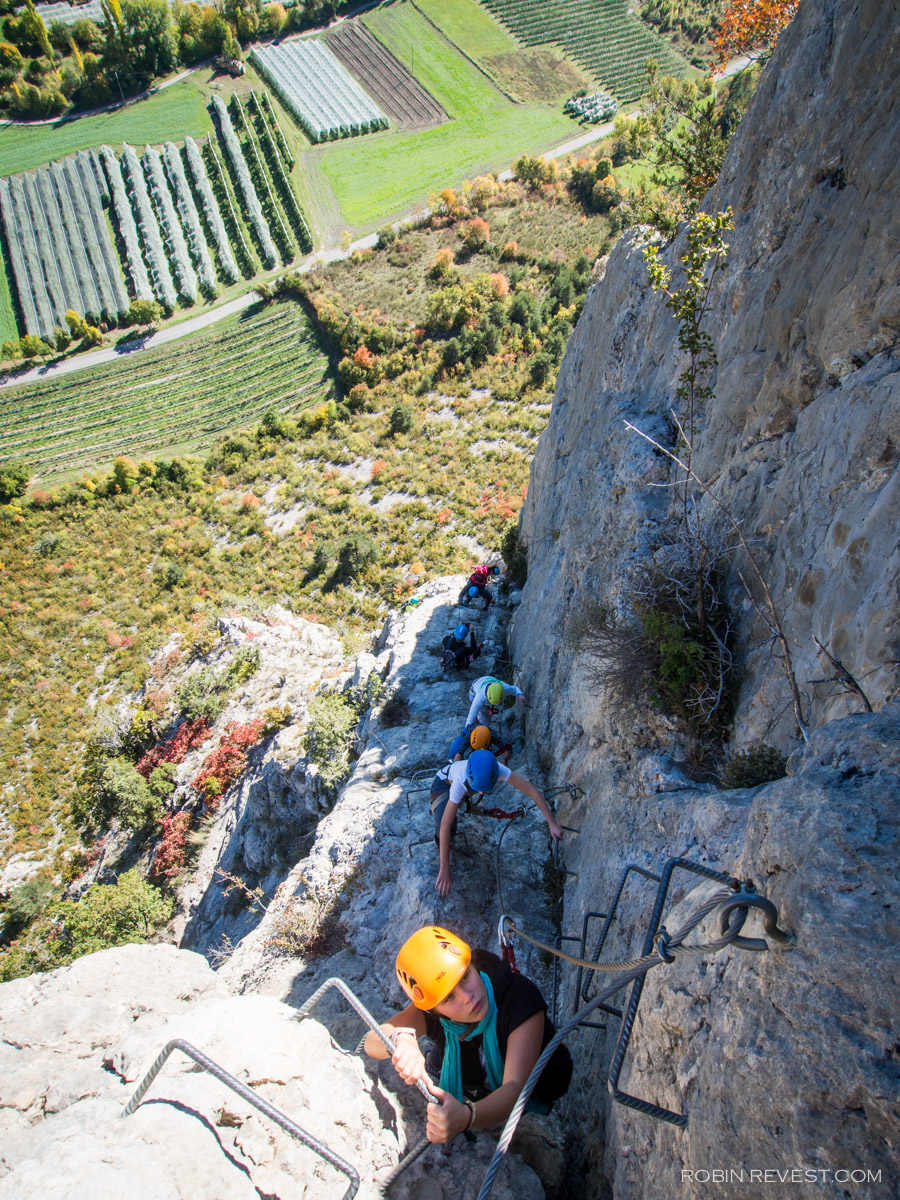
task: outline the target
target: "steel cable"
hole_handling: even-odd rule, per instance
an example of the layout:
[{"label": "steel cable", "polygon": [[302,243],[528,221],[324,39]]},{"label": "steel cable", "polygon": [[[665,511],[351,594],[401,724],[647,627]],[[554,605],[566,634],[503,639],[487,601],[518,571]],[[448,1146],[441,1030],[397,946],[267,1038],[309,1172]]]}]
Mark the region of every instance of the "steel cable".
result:
[{"label": "steel cable", "polygon": [[[483,1181],[477,1200],[487,1200],[500,1167],[503,1155],[507,1152],[522,1114],[544,1068],[557,1047],[588,1015],[630,982],[646,974],[652,967],[675,961],[677,957],[713,953],[732,942],[739,934],[746,916],[746,909],[741,910],[743,915],[731,924],[724,935],[712,942],[701,945],[683,946],[683,940],[708,914],[732,897],[732,893],[718,893],[702,905],[674,935],[664,937],[658,954],[647,956],[625,971],[621,977],[604,989],[559,1030],[540,1055],[509,1116]],[[597,969],[598,964],[584,964],[592,969]]]},{"label": "steel cable", "polygon": [[[501,918],[500,927],[501,941],[507,930],[538,948],[585,970],[607,972],[614,972],[655,965],[666,960],[656,953],[647,955],[636,959],[605,963],[591,961],[572,955],[538,940],[520,930],[512,919],[504,914]],[[691,929],[708,914],[735,895],[730,891],[716,892],[698,911],[699,915],[690,927],[681,931],[682,936]],[[729,926],[730,936],[717,942],[698,947],[682,947],[684,953],[703,953],[710,949],[716,950],[729,943],[739,930],[731,930]],[[662,930],[663,936],[662,942],[665,948],[672,947]]]}]

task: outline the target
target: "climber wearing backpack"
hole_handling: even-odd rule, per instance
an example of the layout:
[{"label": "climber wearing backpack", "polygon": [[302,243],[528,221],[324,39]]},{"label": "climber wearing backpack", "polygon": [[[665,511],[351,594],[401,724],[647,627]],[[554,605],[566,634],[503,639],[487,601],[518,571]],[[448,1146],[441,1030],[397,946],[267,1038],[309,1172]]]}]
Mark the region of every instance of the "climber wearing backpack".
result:
[{"label": "climber wearing backpack", "polygon": [[492,752],[484,748],[473,752],[468,759],[455,761],[437,773],[431,785],[430,801],[435,823],[435,841],[439,849],[440,865],[435,887],[442,897],[449,893],[453,881],[450,866],[450,845],[456,831],[459,806],[462,801],[492,792],[499,782],[507,782],[534,802],[547,822],[551,837],[555,840],[561,838],[562,832],[541,792],[526,779],[499,762]]},{"label": "climber wearing backpack", "polygon": [[451,634],[446,635],[442,640],[442,653],[441,664],[443,669],[467,668],[473,660],[480,656],[482,647],[477,642],[474,630],[464,623],[460,623]]},{"label": "climber wearing backpack", "polygon": [[462,605],[468,605],[470,601],[476,599],[480,596],[484,601],[483,608],[486,612],[495,599],[486,585],[501,573],[499,566],[490,566],[486,564],[480,564],[475,568],[461,592],[459,598],[458,603]]},{"label": "climber wearing backpack", "polygon": [[514,696],[518,702],[525,703],[524,693],[515,685],[505,683],[491,676],[484,676],[476,680],[469,689],[470,706],[465,723],[465,729],[470,731],[477,724],[489,724],[491,717],[497,714],[508,696]]},{"label": "climber wearing backpack", "polygon": [[[397,980],[412,1003],[380,1027],[397,1046],[391,1062],[407,1085],[424,1078],[438,1101],[427,1106],[427,1138],[433,1142],[448,1142],[462,1131],[494,1127],[506,1121],[540,1055],[556,1032],[547,1015],[547,1005],[538,987],[491,952],[470,947],[452,932],[430,925],[415,932],[400,949],[396,961]],[[561,1044],[547,1061],[526,1108],[545,1115],[570,1086],[573,1063],[567,1047]],[[388,1053],[374,1031],[366,1036],[365,1051],[370,1057],[384,1059]],[[420,1036],[427,1036],[433,1044],[426,1060],[417,1044]],[[439,1079],[437,1088],[428,1078]]]}]

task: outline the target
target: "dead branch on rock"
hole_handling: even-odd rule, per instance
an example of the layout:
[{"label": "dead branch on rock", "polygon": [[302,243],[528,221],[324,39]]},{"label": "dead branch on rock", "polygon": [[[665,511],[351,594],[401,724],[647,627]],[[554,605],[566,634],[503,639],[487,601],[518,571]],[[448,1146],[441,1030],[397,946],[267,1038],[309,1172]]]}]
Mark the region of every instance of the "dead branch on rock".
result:
[{"label": "dead branch on rock", "polygon": [[873,712],[872,706],[860,684],[855,678],[844,666],[839,659],[830,652],[814,634],[813,639],[819,650],[836,672],[836,676],[829,680],[825,680],[820,682],[839,682],[843,684],[845,692],[854,695],[861,703],[865,712]]}]

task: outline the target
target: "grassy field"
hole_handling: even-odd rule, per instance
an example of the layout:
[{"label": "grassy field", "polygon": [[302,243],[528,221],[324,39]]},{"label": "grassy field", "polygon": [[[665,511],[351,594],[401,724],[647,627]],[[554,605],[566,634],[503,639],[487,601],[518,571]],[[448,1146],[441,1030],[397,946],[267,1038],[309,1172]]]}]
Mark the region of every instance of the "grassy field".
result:
[{"label": "grassy field", "polygon": [[417,134],[391,131],[309,149],[305,155],[307,170],[327,184],[338,200],[345,226],[352,231],[368,230],[426,204],[429,194],[479,173],[506,168],[522,151],[544,149],[572,134],[573,124],[558,108],[540,104],[516,105],[505,98],[475,66],[466,60],[411,4],[402,4],[366,14],[366,26],[408,67],[414,66],[416,76],[448,112],[452,120],[441,126]]},{"label": "grassy field", "polygon": [[167,140],[182,142],[186,136],[203,137],[211,131],[211,122],[206,110],[204,95],[188,80],[173,85],[146,99],[117,110],[55,122],[49,125],[8,125],[0,130],[0,174],[11,174],[34,168],[86,148],[107,144],[117,151],[125,140],[140,149],[147,143],[158,145]]},{"label": "grassy field", "polygon": [[524,47],[475,0],[412,0],[415,4],[452,42],[481,66],[501,89],[518,102],[539,101],[560,102],[581,88],[591,89],[594,85],[592,78],[556,49]]},{"label": "grassy field", "polygon": [[221,431],[258,419],[269,408],[292,411],[329,397],[328,362],[299,305],[282,303],[255,314],[253,309],[221,322],[204,334],[132,356],[123,350],[123,361],[67,375],[45,384],[27,385],[0,391],[0,458],[21,458],[28,462],[41,482],[110,461],[120,454],[137,457],[204,449]]}]

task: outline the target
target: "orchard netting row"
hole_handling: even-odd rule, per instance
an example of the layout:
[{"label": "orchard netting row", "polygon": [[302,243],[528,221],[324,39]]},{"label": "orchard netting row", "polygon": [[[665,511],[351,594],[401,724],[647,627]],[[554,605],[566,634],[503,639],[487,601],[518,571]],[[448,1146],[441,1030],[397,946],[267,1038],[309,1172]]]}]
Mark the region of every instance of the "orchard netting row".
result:
[{"label": "orchard netting row", "polygon": [[687,63],[666,40],[653,31],[628,9],[628,0],[543,0],[538,5],[531,0],[482,0],[483,5],[521,41],[527,44],[557,44],[580,65],[601,82],[622,102],[637,100],[647,89],[646,60],[651,58],[659,65],[661,74],[684,78],[689,68]]},{"label": "orchard netting row", "polygon": [[250,56],[251,61],[274,89],[311,141],[319,142],[363,134],[388,127],[388,118],[322,42],[314,39],[284,41],[278,45],[254,47]]},{"label": "orchard netting row", "polygon": [[[216,296],[220,280],[227,286],[238,281],[241,267],[249,278],[262,266],[270,268],[312,248],[311,236],[291,183],[287,145],[269,106],[251,94],[252,117],[236,104],[236,126],[218,96],[210,101],[229,170],[225,171],[212,139],[202,149],[192,137],[180,148],[168,141],[160,151],[147,146],[141,155],[126,143],[120,155],[104,145],[31,172],[0,179],[0,210],[25,331],[53,345],[57,331],[66,329],[66,312],[72,310],[93,324],[118,322],[128,313],[132,299],[158,301],[166,309]],[[246,223],[257,249],[255,256],[244,231]]]},{"label": "orchard netting row", "polygon": [[57,327],[65,328],[65,313],[69,309],[100,319],[115,320],[129,310],[129,302],[106,221],[102,202],[109,195],[96,152],[83,151],[34,173],[0,179],[0,211],[27,333],[49,340]]}]

